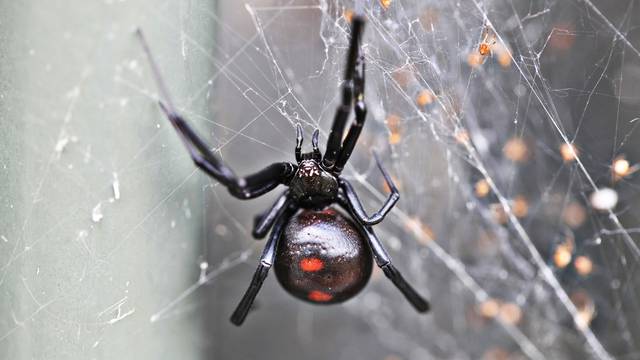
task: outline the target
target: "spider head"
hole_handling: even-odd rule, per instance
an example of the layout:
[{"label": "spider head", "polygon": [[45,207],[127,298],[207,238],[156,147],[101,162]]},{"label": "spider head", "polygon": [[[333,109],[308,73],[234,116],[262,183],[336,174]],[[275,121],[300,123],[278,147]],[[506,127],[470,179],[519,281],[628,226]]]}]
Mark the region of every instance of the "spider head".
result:
[{"label": "spider head", "polygon": [[338,183],[336,177],[324,169],[321,165],[321,160],[322,156],[318,146],[318,139],[319,131],[316,129],[313,134],[312,141],[313,151],[303,154],[301,151],[303,138],[302,133],[302,127],[298,124],[297,129],[296,147],[295,151],[298,168],[296,173],[293,179],[289,185],[293,196],[303,207],[321,207],[333,200],[337,194],[338,188]]},{"label": "spider head", "polygon": [[[315,176],[319,176],[323,170],[321,169],[318,161],[314,159],[305,159],[298,163],[298,169],[297,176],[301,178],[310,178]],[[303,155],[308,155],[307,153]]]}]

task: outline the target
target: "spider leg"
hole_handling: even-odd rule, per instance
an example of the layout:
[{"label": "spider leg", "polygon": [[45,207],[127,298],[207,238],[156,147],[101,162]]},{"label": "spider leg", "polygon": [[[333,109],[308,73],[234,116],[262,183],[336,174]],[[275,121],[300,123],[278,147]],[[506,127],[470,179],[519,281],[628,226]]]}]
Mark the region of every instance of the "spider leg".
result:
[{"label": "spider leg", "polygon": [[342,178],[339,178],[339,183],[341,188],[344,192],[346,203],[356,219],[362,224],[368,226],[377,224],[381,222],[395,205],[399,199],[400,195],[399,192],[390,176],[383,167],[375,151],[373,154],[378,167],[382,173],[387,185],[391,191],[389,195],[381,208],[372,215],[368,216],[365,211],[362,204],[352,186],[348,181]]},{"label": "spider leg", "polygon": [[296,125],[296,137],[295,158],[298,163],[303,160],[302,159],[302,155],[301,150],[302,152],[303,136],[303,131],[302,127],[299,122]]},{"label": "spider leg", "polygon": [[256,173],[243,178],[237,177],[234,173],[224,162],[211,152],[206,144],[178,113],[173,104],[170,96],[161,76],[157,65],[141,30],[139,28],[136,33],[150,64],[156,82],[163,100],[159,102],[160,107],[177,132],[189,152],[192,159],[199,168],[225,186],[233,196],[242,199],[250,199],[261,195],[271,190],[280,184],[287,183],[295,172],[295,166],[287,162],[275,163]]},{"label": "spider leg", "polygon": [[275,258],[278,241],[281,235],[284,226],[291,215],[292,211],[286,211],[276,220],[266,245],[260,258],[260,262],[256,270],[249,286],[240,302],[237,306],[230,319],[234,325],[239,326],[243,323],[262,285],[268,274],[269,270],[273,264]]},{"label": "spider leg", "polygon": [[321,164],[327,169],[332,170],[335,164],[342,146],[342,141],[344,130],[352,105],[355,86],[354,81],[359,54],[359,46],[364,24],[364,19],[360,17],[354,17],[352,21],[351,36],[350,46],[347,59],[347,65],[345,73],[345,78],[342,84],[342,99],[334,117],[333,124],[330,132],[328,138],[324,156]]},{"label": "spider leg", "polygon": [[[356,223],[367,239],[373,254],[377,266],[382,269],[384,273],[393,283],[418,312],[423,313],[429,311],[430,307],[429,302],[425,299],[407,282],[399,271],[395,267],[392,263],[391,259],[383,245],[376,235],[371,226]],[[350,210],[346,198],[341,194],[339,194],[338,201],[339,205],[353,216],[355,215]]]},{"label": "spider leg", "polygon": [[341,172],[351,155],[356,145],[366,119],[367,111],[367,107],[364,100],[365,80],[365,65],[364,58],[362,55],[359,60],[360,68],[354,79],[354,88],[355,102],[354,107],[355,117],[343,142],[334,167],[334,171]]},{"label": "spider leg", "polygon": [[252,234],[255,239],[261,239],[265,237],[277,219],[285,212],[292,202],[292,201],[289,197],[289,191],[287,190],[281,194],[273,205],[265,212],[255,217],[254,225]]}]

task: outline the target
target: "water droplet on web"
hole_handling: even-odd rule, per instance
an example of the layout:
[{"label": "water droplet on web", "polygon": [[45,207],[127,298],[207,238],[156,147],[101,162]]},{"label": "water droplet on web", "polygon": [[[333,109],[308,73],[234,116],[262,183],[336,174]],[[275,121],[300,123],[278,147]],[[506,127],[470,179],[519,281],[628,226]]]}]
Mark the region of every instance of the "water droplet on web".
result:
[{"label": "water droplet on web", "polygon": [[610,188],[603,187],[593,192],[590,196],[590,202],[593,208],[600,211],[605,211],[612,210],[616,205],[618,201],[618,193],[614,190]]},{"label": "water droplet on web", "polygon": [[184,214],[185,218],[190,219],[192,215],[191,209],[190,208],[188,199],[184,199],[182,207],[183,207]]}]

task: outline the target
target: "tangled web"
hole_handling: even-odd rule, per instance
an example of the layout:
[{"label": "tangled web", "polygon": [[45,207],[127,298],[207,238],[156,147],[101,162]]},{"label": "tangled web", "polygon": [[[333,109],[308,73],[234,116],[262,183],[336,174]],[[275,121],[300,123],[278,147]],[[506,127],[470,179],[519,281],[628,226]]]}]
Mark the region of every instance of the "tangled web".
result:
[{"label": "tangled web", "polygon": [[[391,350],[403,357],[474,358],[481,354],[487,358],[633,358],[638,356],[636,315],[636,273],[640,252],[634,236],[638,221],[634,202],[638,189],[634,175],[638,150],[633,146],[638,116],[638,99],[633,82],[640,74],[638,49],[632,44],[639,8],[633,1],[611,10],[589,0],[577,1],[387,1],[357,2],[284,2],[245,5],[257,35],[247,41],[254,50],[238,53],[255,63],[269,64],[267,71],[260,71],[268,86],[240,73],[231,83],[243,91],[245,105],[276,111],[274,115],[255,117],[260,127],[277,129],[287,146],[277,148],[287,153],[292,146],[292,126],[299,121],[309,130],[319,127],[325,137],[336,105],[351,16],[362,11],[369,20],[363,45],[367,66],[367,100],[370,110],[366,135],[345,175],[358,183],[373,209],[384,197],[384,188],[368,154],[373,147],[386,153],[402,193],[402,202],[380,230],[419,287],[428,289],[434,305],[432,318],[416,325],[414,315],[394,298],[382,279],[376,279],[376,292],[346,308],[366,321]],[[317,31],[321,43],[309,45]],[[220,37],[232,34],[222,30]]]}]

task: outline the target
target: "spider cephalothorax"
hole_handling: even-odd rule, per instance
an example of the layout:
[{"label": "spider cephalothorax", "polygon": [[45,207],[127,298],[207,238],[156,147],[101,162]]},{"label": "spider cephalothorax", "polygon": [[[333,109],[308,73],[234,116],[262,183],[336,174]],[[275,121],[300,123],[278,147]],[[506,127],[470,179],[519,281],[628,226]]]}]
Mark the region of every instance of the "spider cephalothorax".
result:
[{"label": "spider cephalothorax", "polygon": [[297,142],[295,151],[298,162],[298,169],[288,185],[291,190],[291,195],[294,200],[299,203],[301,207],[308,208],[321,208],[334,201],[338,193],[339,186],[337,177],[322,167],[321,162],[321,153],[318,147],[318,129],[314,131],[312,139],[313,152],[302,154],[300,156],[303,137],[302,136],[302,128],[298,123],[297,128]]},{"label": "spider cephalothorax", "polygon": [[[340,175],[356,144],[366,118],[366,105],[364,101],[365,76],[364,57],[359,55],[360,39],[364,24],[363,18],[355,16],[352,20],[351,38],[345,77],[342,87],[341,103],[336,112],[323,156],[318,146],[319,130],[315,130],[312,139],[313,152],[302,154],[303,128],[297,124],[295,156],[297,164],[286,162],[273,163],[257,173],[244,177],[237,177],[232,170],[209,149],[177,112],[171,101],[156,64],[140,30],[138,36],[148,57],[163,100],[160,106],[186,146],[195,164],[206,173],[226,187],[232,196],[242,199],[251,199],[267,193],[279,185],[288,186],[271,208],[256,217],[252,235],[259,240],[270,234],[250,285],[231,317],[233,324],[240,325],[244,321],[258,292],[274,262],[278,279],[284,288],[294,296],[315,303],[327,304],[344,301],[356,295],[366,284],[371,273],[372,257],[385,274],[419,312],[426,312],[430,305],[405,280],[393,264],[382,243],[373,231],[372,226],[382,221],[398,200],[399,193],[377,156],[373,155],[391,192],[382,207],[371,216],[367,215],[351,184]],[[352,108],[356,117],[344,137],[344,131]]]},{"label": "spider cephalothorax", "polygon": [[305,208],[321,208],[329,203],[334,201],[338,193],[338,182],[336,178],[326,170],[322,169],[321,165],[315,160],[304,160],[299,164],[297,172],[289,184],[292,198]]}]

